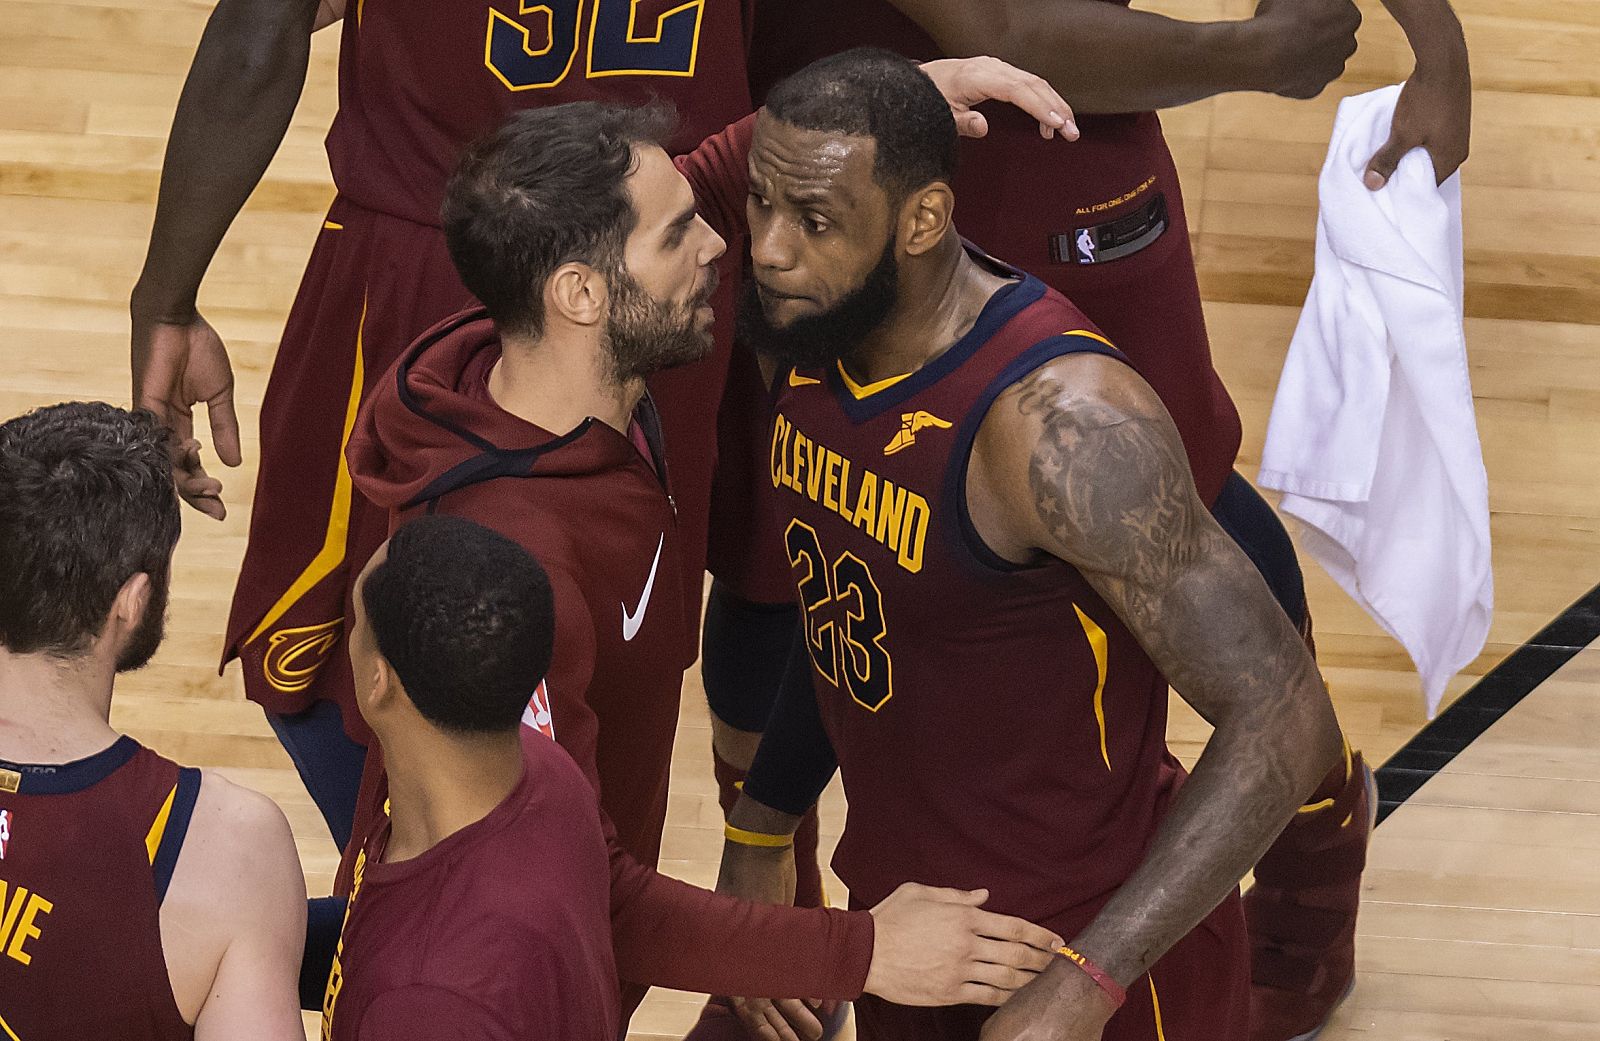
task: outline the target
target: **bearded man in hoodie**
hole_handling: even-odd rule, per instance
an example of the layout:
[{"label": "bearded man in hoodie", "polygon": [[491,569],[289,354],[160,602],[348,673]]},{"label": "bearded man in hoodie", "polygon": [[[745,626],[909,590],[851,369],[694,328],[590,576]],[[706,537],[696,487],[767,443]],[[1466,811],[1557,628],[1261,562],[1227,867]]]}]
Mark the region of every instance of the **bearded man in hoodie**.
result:
[{"label": "bearded man in hoodie", "polygon": [[[675,161],[660,146],[671,125],[670,111],[578,103],[521,113],[466,153],[447,189],[442,221],[454,265],[483,307],[449,318],[422,336],[378,383],[356,420],[346,453],[355,485],[398,524],[422,512],[471,518],[512,538],[536,556],[549,576],[555,607],[555,652],[548,676],[528,678],[533,695],[523,722],[563,744],[598,791],[611,847],[613,934],[625,1019],[650,984],[724,993],[843,1000],[886,990],[908,993],[913,1004],[999,1003],[1048,963],[1052,933],[978,909],[987,894],[908,886],[867,913],[735,903],[656,874],[683,671],[693,662],[695,634],[679,564],[680,534],[657,416],[643,382],[652,372],[698,359],[710,351],[717,258],[743,229],[747,156],[754,117],[741,121]],[[1071,116],[1066,104],[1040,80],[987,58],[940,63],[928,72],[958,111],[990,97],[1022,104],[1052,132]],[[370,756],[357,811],[357,836],[384,799],[381,755]]]}]

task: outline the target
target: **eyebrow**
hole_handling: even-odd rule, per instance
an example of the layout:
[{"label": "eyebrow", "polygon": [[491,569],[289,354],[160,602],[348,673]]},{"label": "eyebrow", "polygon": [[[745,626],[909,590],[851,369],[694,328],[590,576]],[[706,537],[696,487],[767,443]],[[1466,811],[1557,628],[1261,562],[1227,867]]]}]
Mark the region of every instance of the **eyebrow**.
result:
[{"label": "eyebrow", "polygon": [[667,225],[668,232],[674,232],[687,227],[694,220],[698,213],[698,209],[695,204],[691,204]]}]

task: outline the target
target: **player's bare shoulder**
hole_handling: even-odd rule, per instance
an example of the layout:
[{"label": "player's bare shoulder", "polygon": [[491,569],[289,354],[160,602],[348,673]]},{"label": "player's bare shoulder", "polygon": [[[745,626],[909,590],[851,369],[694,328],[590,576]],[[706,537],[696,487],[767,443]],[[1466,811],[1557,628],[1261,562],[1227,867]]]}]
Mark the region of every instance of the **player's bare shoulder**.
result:
[{"label": "player's bare shoulder", "polygon": [[1076,563],[1115,567],[1118,554],[1126,551],[1128,529],[1153,530],[1167,525],[1171,511],[1188,508],[1196,498],[1182,442],[1169,415],[1151,387],[1127,363],[1100,353],[1065,354],[1042,364],[999,395],[980,426],[969,470],[968,495],[980,531],[1006,556],[1043,551]]},{"label": "player's bare shoulder", "polygon": [[[267,1024],[283,1019],[285,999],[293,1011],[294,979],[305,931],[305,883],[292,833],[282,810],[269,797],[205,770],[188,829],[161,912],[162,940],[175,997],[185,1018],[200,1026],[206,1018]],[[261,974],[259,984],[238,979],[247,965]]]}]

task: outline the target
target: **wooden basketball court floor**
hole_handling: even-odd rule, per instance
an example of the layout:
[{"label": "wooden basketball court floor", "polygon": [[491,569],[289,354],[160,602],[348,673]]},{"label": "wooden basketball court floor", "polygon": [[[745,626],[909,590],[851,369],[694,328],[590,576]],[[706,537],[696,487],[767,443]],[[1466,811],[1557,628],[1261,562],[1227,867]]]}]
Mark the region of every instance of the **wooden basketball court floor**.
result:
[{"label": "wooden basketball court floor", "polygon": [[[1600,63],[1600,5],[1590,0],[1458,0],[1476,72],[1474,148],[1464,174],[1468,337],[1493,513],[1497,612],[1488,647],[1449,691],[1454,699],[1600,580]],[[1581,652],[1421,787],[1377,832],[1365,883],[1359,986],[1326,1038],[1444,1039],[1600,1038],[1600,648]],[[127,293],[141,264],[167,126],[209,6],[204,0],[0,0],[0,410],[2,415],[73,397],[127,402]],[[225,474],[230,515],[223,524],[186,512],[167,643],[153,665],[121,682],[113,721],[169,756],[220,770],[275,797],[291,818],[312,893],[328,891],[336,855],[314,807],[256,709],[242,700],[236,666],[216,676],[220,632],[247,528],[257,449],[255,419],[277,337],[331,190],[320,142],[334,110],[336,38],[318,38],[306,93],[278,159],[218,254],[200,304],[232,349],[245,437],[245,466]],[[1170,112],[1165,122],[1183,175],[1215,354],[1246,420],[1241,470],[1253,475],[1279,367],[1311,269],[1316,179],[1338,97],[1403,79],[1410,63],[1402,38],[1375,0],[1364,0],[1363,46],[1342,81],[1312,103],[1240,94]],[[1307,567],[1322,663],[1347,731],[1376,764],[1413,739],[1425,722],[1406,656],[1313,566]],[[702,691],[692,675],[683,694],[664,869],[704,885],[713,882],[720,841]],[[698,998],[657,991],[633,1021],[635,1038],[678,1037],[694,1018]],[[1161,9],[1186,18],[1245,17],[1250,0],[1162,0]],[[1191,761],[1204,741],[1204,725],[1179,705],[1170,731],[1175,748]],[[1597,613],[1579,611],[1545,643],[1593,639]],[[836,834],[843,807],[836,790],[828,797],[825,830]],[[1429,775],[1428,766],[1401,779],[1407,791]]]}]

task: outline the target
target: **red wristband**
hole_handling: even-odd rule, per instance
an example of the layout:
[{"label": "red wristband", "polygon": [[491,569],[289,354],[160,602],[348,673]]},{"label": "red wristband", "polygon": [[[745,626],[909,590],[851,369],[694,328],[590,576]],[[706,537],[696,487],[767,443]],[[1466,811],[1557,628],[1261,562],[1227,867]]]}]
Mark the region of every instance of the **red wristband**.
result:
[{"label": "red wristband", "polygon": [[1086,957],[1070,947],[1062,946],[1056,952],[1082,969],[1111,999],[1118,1009],[1125,1004],[1127,993],[1113,978],[1097,965]]}]

